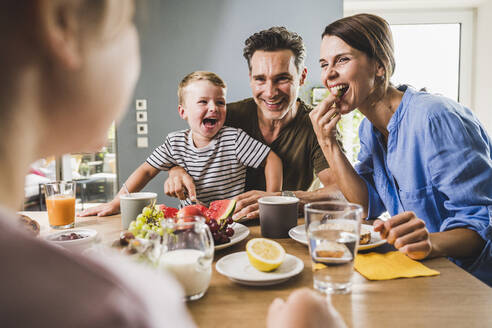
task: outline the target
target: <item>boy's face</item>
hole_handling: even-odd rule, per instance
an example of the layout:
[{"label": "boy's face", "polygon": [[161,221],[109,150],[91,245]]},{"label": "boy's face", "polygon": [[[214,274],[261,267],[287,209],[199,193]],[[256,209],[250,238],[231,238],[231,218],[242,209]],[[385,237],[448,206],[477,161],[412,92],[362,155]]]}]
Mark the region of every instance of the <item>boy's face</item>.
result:
[{"label": "boy's face", "polygon": [[193,133],[193,139],[196,147],[202,147],[208,144],[222,127],[224,125],[226,114],[226,91],[224,88],[217,86],[206,80],[198,80],[190,83],[184,90],[184,103],[178,107],[180,116],[187,121]]}]

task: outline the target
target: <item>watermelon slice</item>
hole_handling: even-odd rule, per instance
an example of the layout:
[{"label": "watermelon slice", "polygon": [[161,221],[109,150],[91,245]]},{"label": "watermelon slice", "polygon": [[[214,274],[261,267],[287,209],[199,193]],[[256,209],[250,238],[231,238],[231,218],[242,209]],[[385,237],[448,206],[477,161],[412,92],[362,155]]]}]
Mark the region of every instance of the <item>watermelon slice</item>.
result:
[{"label": "watermelon slice", "polygon": [[163,213],[165,218],[176,218],[179,210],[177,208],[169,207],[164,204],[159,205],[159,207]]},{"label": "watermelon slice", "polygon": [[205,215],[209,218],[214,219],[218,222],[219,222],[224,219],[226,219],[233,214],[235,208],[236,202],[236,200],[218,200],[210,203],[210,207],[206,211]]}]

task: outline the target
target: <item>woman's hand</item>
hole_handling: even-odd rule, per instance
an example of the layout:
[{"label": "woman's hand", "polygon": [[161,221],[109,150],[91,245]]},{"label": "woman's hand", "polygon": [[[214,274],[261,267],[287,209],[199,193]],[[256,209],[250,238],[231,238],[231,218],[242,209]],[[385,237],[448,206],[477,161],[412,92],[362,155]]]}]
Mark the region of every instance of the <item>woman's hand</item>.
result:
[{"label": "woman's hand", "polygon": [[336,123],[340,120],[341,116],[336,107],[336,97],[330,93],[326,98],[322,101],[311,111],[309,115],[316,135],[320,146],[336,143]]},{"label": "woman's hand", "polygon": [[77,216],[81,217],[90,216],[107,216],[119,213],[120,209],[120,203],[119,198],[115,198],[110,202],[93,207],[87,209],[77,214]]},{"label": "woman's hand", "polygon": [[164,184],[164,190],[165,194],[172,197],[176,197],[181,200],[184,200],[189,197],[192,201],[196,201],[196,191],[194,181],[192,177],[180,166],[175,166],[168,171],[169,176]]},{"label": "woman's hand", "polygon": [[270,305],[267,317],[267,327],[270,328],[295,328],[299,327],[312,328],[320,328],[324,327],[335,328],[341,328],[346,326],[343,320],[337,311],[332,306],[330,300],[327,296],[323,296],[311,290],[304,288],[293,292],[288,298],[287,302],[277,297]]},{"label": "woman's hand", "polygon": [[410,258],[418,260],[428,257],[432,250],[432,245],[429,233],[423,220],[417,217],[414,212],[404,212],[393,217],[386,221],[376,220],[373,225],[375,231],[380,232],[382,238],[386,239],[388,243],[392,245],[400,251],[404,253]]},{"label": "woman's hand", "polygon": [[280,195],[280,192],[267,192],[255,190],[252,190],[239,195],[234,198],[237,201],[233,218],[235,220],[245,217],[248,219],[252,219],[259,218],[259,210],[258,199],[265,196],[269,196]]}]

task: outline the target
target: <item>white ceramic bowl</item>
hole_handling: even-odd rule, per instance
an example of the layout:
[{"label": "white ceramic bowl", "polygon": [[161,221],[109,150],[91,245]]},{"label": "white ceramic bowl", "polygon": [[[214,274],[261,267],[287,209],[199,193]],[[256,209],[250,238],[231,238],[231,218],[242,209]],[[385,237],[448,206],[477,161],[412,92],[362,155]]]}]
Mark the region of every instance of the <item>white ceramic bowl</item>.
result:
[{"label": "white ceramic bowl", "polygon": [[[96,230],[84,228],[76,228],[60,231],[54,232],[49,234],[44,237],[46,240],[69,250],[79,252],[83,251],[89,248],[96,242],[98,233]],[[71,233],[75,233],[83,237],[78,239],[70,240],[58,240],[64,235],[70,235]]]}]

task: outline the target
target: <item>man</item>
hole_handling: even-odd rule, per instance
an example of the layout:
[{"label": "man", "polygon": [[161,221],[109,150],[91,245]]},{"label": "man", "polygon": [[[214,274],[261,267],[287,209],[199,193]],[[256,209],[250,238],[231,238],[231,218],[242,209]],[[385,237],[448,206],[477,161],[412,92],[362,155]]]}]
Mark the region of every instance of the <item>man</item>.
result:
[{"label": "man", "polygon": [[[253,97],[228,105],[226,125],[242,129],[251,136],[268,145],[283,161],[283,195],[293,195],[301,199],[302,203],[328,197],[335,189],[328,165],[315,136],[309,116],[311,107],[298,98],[299,89],[306,79],[307,71],[304,62],[306,51],[302,38],[297,34],[282,27],[273,27],[254,34],[246,40],[243,54],[248,63],[250,83]],[[265,192],[265,178],[262,170],[249,169],[247,173],[246,192],[237,197],[235,219],[243,217],[252,218],[258,217],[258,207],[257,200],[262,196],[275,194]],[[191,197],[196,196],[193,181],[181,168],[175,167],[169,173],[169,177],[165,184],[165,193],[183,199],[186,190]],[[315,192],[306,192],[314,178],[314,173],[326,187]]]}]

